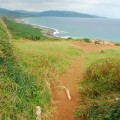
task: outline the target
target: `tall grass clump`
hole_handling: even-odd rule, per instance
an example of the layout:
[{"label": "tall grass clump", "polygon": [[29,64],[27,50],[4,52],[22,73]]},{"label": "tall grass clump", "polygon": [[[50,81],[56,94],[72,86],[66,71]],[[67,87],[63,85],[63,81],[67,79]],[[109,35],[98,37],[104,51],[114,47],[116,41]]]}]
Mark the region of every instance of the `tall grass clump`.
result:
[{"label": "tall grass clump", "polygon": [[47,112],[46,111],[46,107],[49,108],[50,98],[50,94],[45,84],[41,79],[39,85],[36,81],[36,77],[30,74],[29,73],[28,71],[24,70],[24,67],[18,62],[19,60],[16,54],[15,53],[15,49],[10,40],[9,39],[9,35],[6,33],[8,32],[5,25],[1,19],[0,22],[0,96],[0,119],[3,120],[31,120],[35,119],[35,107],[39,105],[42,109],[43,113]]},{"label": "tall grass clump", "polygon": [[120,43],[116,43],[113,45],[120,46]]},{"label": "tall grass clump", "polygon": [[86,38],[82,38],[84,39],[81,39],[81,41],[89,43],[91,43],[91,39]]},{"label": "tall grass clump", "polygon": [[81,96],[80,101],[80,106],[77,110],[76,108],[75,115],[78,117],[82,117],[87,119],[88,120],[119,120],[120,116],[120,59],[115,59],[105,59],[100,61],[102,62],[96,62],[91,65],[86,71],[83,79],[80,83],[80,92]]}]

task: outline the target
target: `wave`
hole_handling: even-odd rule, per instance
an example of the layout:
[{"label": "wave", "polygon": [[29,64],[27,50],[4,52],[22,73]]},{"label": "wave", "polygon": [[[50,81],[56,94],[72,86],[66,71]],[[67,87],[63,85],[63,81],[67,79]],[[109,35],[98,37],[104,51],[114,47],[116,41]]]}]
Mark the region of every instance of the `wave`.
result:
[{"label": "wave", "polygon": [[24,19],[20,19],[22,23],[23,21],[26,25],[27,24],[38,27],[43,28],[44,28],[48,29],[53,30],[53,36],[58,37],[58,35],[60,32],[58,29],[54,28],[47,27],[42,25],[36,24],[29,23],[31,22],[29,21]]},{"label": "wave", "polygon": [[60,31],[62,33],[68,33],[70,32]]},{"label": "wave", "polygon": [[35,24],[29,23],[31,22],[27,19],[28,20],[23,19],[19,19],[26,24],[28,24],[34,26],[48,29],[52,30],[54,38],[55,37],[68,38],[71,36],[63,36],[59,34],[62,33],[68,34],[70,32],[62,31],[61,31],[55,28],[49,27],[44,26],[39,24]]},{"label": "wave", "polygon": [[57,36],[60,32],[58,29],[54,28],[47,27],[42,25],[38,25],[38,26],[49,29],[54,31],[53,34],[55,37],[59,37]]}]

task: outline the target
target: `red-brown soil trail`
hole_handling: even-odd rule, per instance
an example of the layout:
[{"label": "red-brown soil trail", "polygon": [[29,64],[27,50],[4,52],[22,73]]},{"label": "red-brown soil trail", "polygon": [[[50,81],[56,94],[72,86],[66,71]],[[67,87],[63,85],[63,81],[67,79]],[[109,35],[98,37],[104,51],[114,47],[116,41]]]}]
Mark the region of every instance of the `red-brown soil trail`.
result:
[{"label": "red-brown soil trail", "polygon": [[[77,47],[80,47],[84,51],[80,57],[72,63],[72,64],[64,74],[52,85],[51,90],[52,88],[53,105],[56,109],[54,113],[53,114],[53,120],[81,120],[79,119],[75,119],[73,116],[73,112],[74,108],[79,107],[78,100],[80,96],[78,93],[78,80],[82,79],[83,71],[84,71],[83,67],[83,63],[82,65],[84,58],[84,52],[90,52],[99,50],[112,49],[120,49],[120,47],[119,47],[112,45],[96,45],[88,43],[80,42],[76,41],[78,42],[72,42],[72,46],[73,45]],[[71,100],[69,100],[65,91],[62,86],[66,87],[69,91],[71,96]]]}]

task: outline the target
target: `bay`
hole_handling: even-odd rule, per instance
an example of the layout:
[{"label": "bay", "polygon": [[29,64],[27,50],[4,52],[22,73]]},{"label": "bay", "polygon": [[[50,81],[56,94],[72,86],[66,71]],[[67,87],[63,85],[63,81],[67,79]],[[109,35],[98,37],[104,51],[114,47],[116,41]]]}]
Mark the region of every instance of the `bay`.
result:
[{"label": "bay", "polygon": [[46,27],[55,29],[56,31],[55,35],[59,37],[63,37],[65,38],[69,37],[76,38],[89,38],[105,40],[107,41],[120,42],[120,19],[116,19],[98,18],[84,18],[60,17],[32,17],[30,18],[24,18],[24,21],[30,24],[34,24]]}]

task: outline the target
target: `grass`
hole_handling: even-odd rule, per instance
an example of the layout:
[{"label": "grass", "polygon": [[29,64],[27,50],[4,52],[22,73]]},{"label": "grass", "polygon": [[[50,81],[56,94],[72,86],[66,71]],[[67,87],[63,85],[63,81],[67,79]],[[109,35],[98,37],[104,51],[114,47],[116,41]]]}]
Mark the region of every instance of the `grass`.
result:
[{"label": "grass", "polygon": [[4,18],[4,21],[7,26],[8,29],[12,35],[13,38],[16,39],[22,38],[34,40],[43,40],[47,39],[47,37],[43,35],[42,30],[38,28],[33,28],[33,26],[25,24],[17,23],[13,20],[9,20],[6,18]]},{"label": "grass", "polygon": [[[56,72],[60,74],[64,72],[65,70],[75,58],[77,58],[81,53],[82,52],[81,49],[76,48],[72,46],[69,42],[65,41],[61,41],[51,42],[48,41],[44,42],[38,42],[40,41],[35,42],[27,40],[28,41],[20,40],[22,41],[18,40],[20,41],[14,41],[14,45],[20,50],[20,54],[21,58],[27,58],[30,60],[24,59],[22,60],[29,68],[29,63],[32,64],[36,65],[34,67],[40,66],[39,67],[39,69],[43,69],[43,67],[46,71],[48,68],[51,69],[55,70]],[[48,70],[48,74],[50,71],[50,70]],[[49,64],[48,66],[45,64]],[[53,74],[54,72],[51,71]],[[37,73],[37,70],[36,71]]]},{"label": "grass", "polygon": [[85,56],[85,61],[84,63],[86,70],[84,74],[83,80],[80,80],[79,89],[81,96],[81,97],[79,100],[80,105],[79,107],[74,113],[76,117],[82,117],[88,120],[118,120],[120,117],[120,108],[119,110],[120,95],[119,93],[120,89],[119,85],[120,81],[120,51],[118,50],[103,50],[105,51],[87,53]]},{"label": "grass", "polygon": [[120,43],[116,43],[113,45],[120,46]]},{"label": "grass", "polygon": [[[51,112],[51,94],[48,86],[47,85],[48,82],[53,82],[59,75],[63,74],[71,63],[80,56],[82,50],[77,47],[72,46],[69,41],[60,40],[56,41],[52,39],[49,41],[37,41],[27,40],[28,38],[35,40],[46,39],[42,34],[40,30],[32,28],[31,26],[19,24],[12,21],[7,21],[7,26],[11,32],[14,38],[19,38],[19,40],[14,40],[10,41],[7,28],[4,23],[0,19],[0,95],[0,119],[5,120],[7,119],[12,120],[31,120],[35,119],[35,108],[39,105],[42,109],[42,119],[48,120],[52,119]],[[81,117],[92,120],[118,120],[120,117],[119,109],[120,101],[120,97],[119,93],[120,87],[119,88],[120,78],[120,50],[103,50],[105,51],[86,53],[85,56],[85,60],[84,64],[86,69],[84,76],[84,80],[80,82],[80,86],[79,88],[81,96],[80,101],[80,106],[75,112],[75,117]],[[86,38],[84,41],[89,42]]]},{"label": "grass", "polygon": [[35,109],[37,105],[40,105],[42,109],[43,114],[43,118],[47,120],[46,115],[47,113],[47,116],[50,109],[47,108],[50,108],[50,93],[48,88],[47,87],[46,83],[42,80],[39,81],[39,85],[37,82],[37,80],[36,76],[28,73],[30,72],[26,70],[19,60],[18,56],[17,56],[15,51],[16,51],[9,38],[9,35],[6,33],[8,32],[5,25],[1,19],[0,22],[0,50],[1,54],[0,59],[0,102],[0,119],[3,120],[9,119],[10,120],[26,120],[24,119],[30,120],[35,119]]},{"label": "grass", "polygon": [[7,29],[3,21],[0,21],[0,96],[0,119],[3,120],[9,119],[10,120],[31,120],[35,119],[35,112],[36,106],[40,106],[42,110],[42,119],[49,120],[51,119],[51,94],[49,89],[46,83],[51,81],[55,79],[58,75],[63,73],[73,60],[75,60],[81,54],[81,50],[72,46],[71,46],[69,42],[62,41],[56,42],[51,42],[45,41],[47,42],[42,42],[27,40],[16,40],[11,42],[7,33],[8,33]]},{"label": "grass", "polygon": [[73,60],[74,60],[80,55],[82,51],[81,50],[70,45],[70,43],[65,41],[57,41],[59,42],[51,41],[53,42],[47,41],[43,42],[27,40],[19,40],[14,40],[11,42],[9,38],[8,31],[5,24],[4,24],[2,20],[0,20],[0,95],[1,93],[0,100],[0,119],[3,120],[9,119],[10,120],[31,120],[35,119],[35,110],[36,106],[40,106],[42,110],[42,119],[49,120],[51,119],[51,95],[47,82],[51,82],[52,81],[59,75],[63,73]]},{"label": "grass", "polygon": [[[18,41],[16,40],[13,42],[22,65],[22,67],[23,65],[25,70],[29,71],[29,73],[37,78],[36,83],[37,85],[41,84],[41,80],[43,81],[42,86],[40,87],[44,88],[45,91],[47,91],[44,84],[43,83],[50,82],[54,82],[54,81],[60,74],[64,73],[67,68],[72,62],[74,60],[78,57],[79,57],[82,51],[79,49],[72,46],[71,45],[69,42],[63,41],[50,42],[48,41],[44,42],[36,41],[36,42],[28,40],[20,40]],[[43,99],[43,105],[45,105],[45,101],[50,104],[50,101],[48,101],[51,97],[47,92],[45,95],[43,91],[43,96],[42,101]],[[48,110],[52,109],[48,107],[47,107]],[[48,117],[44,119],[49,119],[49,117]]]},{"label": "grass", "polygon": [[120,50],[116,50],[110,49],[109,50],[105,50],[94,52],[86,53],[85,58],[86,60],[84,62],[86,68],[90,66],[91,64],[92,63],[97,61],[98,62],[102,60],[100,59],[113,58],[119,58],[120,56]]},{"label": "grass", "polygon": [[91,43],[91,39],[86,38],[82,38],[84,39],[81,39],[81,41],[89,43]]}]

